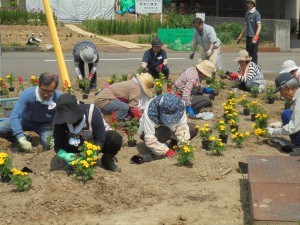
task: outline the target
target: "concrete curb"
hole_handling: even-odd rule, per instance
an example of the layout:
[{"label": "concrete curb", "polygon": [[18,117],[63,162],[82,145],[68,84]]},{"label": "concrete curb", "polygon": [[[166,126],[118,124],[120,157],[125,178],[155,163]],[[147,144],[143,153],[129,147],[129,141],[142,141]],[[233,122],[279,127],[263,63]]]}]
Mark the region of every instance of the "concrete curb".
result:
[{"label": "concrete curb", "polygon": [[39,47],[35,46],[2,46],[1,48],[2,52],[12,52],[16,51],[16,52],[20,51],[25,52],[36,52],[41,51],[43,50]]}]

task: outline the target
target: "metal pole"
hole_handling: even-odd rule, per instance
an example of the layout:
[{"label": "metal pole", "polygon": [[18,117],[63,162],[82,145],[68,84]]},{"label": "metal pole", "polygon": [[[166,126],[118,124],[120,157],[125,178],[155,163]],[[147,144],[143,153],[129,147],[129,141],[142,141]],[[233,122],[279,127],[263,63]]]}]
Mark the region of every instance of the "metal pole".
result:
[{"label": "metal pole", "polygon": [[1,33],[0,34],[0,77],[2,77],[2,46]]}]

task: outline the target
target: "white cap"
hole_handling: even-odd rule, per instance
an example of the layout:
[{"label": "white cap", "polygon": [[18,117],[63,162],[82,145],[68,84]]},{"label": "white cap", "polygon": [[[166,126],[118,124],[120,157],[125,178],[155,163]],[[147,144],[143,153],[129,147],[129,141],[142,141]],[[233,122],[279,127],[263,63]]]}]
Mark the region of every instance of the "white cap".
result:
[{"label": "white cap", "polygon": [[97,57],[97,55],[95,51],[90,47],[84,47],[84,48],[80,50],[80,56],[82,60],[86,63],[94,63],[96,61]]},{"label": "white cap", "polygon": [[293,60],[287,60],[283,62],[282,67],[282,71],[279,72],[281,73],[289,73],[293,70],[297,70],[298,68]]}]

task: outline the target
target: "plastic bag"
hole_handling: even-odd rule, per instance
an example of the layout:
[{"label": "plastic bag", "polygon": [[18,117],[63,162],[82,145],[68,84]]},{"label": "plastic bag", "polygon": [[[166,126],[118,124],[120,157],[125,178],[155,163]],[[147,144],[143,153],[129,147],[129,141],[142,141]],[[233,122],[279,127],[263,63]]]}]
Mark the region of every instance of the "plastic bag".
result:
[{"label": "plastic bag", "polygon": [[215,115],[211,112],[201,112],[197,114],[196,113],[195,118],[199,119],[208,120],[212,119],[214,116]]},{"label": "plastic bag", "polygon": [[223,53],[219,52],[216,65],[216,70],[221,70],[222,68],[222,54]]}]

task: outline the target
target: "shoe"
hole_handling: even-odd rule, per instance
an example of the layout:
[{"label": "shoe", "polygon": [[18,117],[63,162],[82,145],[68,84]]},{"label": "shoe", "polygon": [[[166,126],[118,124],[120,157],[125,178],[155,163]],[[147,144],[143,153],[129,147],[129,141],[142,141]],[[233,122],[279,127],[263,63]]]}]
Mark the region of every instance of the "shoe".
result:
[{"label": "shoe", "polygon": [[289,153],[293,152],[293,150],[291,146],[287,145],[281,148],[281,150],[282,152]]},{"label": "shoe", "polygon": [[110,155],[103,155],[101,158],[101,163],[104,169],[109,170],[115,172],[121,172],[121,168],[115,163],[115,157]]},{"label": "shoe", "polygon": [[292,146],[292,152],[290,152],[290,156],[300,156],[300,146],[299,145],[295,146],[296,145]]}]

